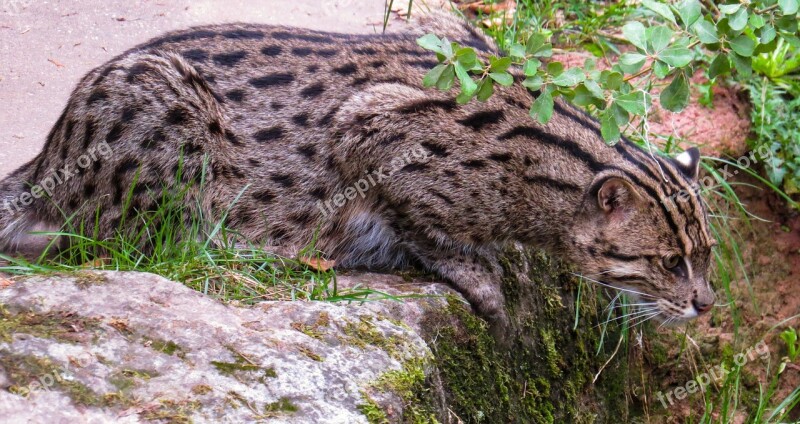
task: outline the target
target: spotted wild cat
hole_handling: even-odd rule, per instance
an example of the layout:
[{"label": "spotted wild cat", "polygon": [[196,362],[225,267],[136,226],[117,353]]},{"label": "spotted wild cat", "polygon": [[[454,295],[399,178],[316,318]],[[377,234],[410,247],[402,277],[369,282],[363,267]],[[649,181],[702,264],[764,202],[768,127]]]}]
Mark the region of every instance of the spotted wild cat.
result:
[{"label": "spotted wild cat", "polygon": [[[214,220],[230,207],[227,223],[254,243],[298,247],[307,243],[319,227],[317,247],[342,267],[392,268],[414,261],[450,281],[485,317],[502,326],[506,319],[496,252],[509,242],[542,247],[576,264],[584,275],[657,299],[661,320],[685,321],[709,310],[715,299],[707,280],[713,243],[704,204],[691,188],[698,172],[699,154],[693,149],[674,159],[651,155],[625,140],[611,147],[601,139],[598,123],[571,105],[558,101],[553,119],[543,127],[527,114],[534,95],[519,85],[499,88],[489,101],[457,106],[453,93],[421,88],[422,77],[437,61],[414,42],[422,33],[433,32],[488,54],[498,53],[494,43],[457,19],[438,17],[421,22],[418,30],[400,34],[346,35],[275,26],[238,24],[199,27],[170,33],[134,48],[89,73],[79,83],[38,156],[0,183],[0,247],[8,251],[25,248],[35,241],[29,230],[61,227],[65,214],[91,223],[99,215],[99,237],[109,237],[122,222],[122,212],[156,209],[162,187],[194,182],[185,201],[188,209]],[[71,165],[73,174],[46,195],[35,189],[49,175]],[[83,168],[73,165],[82,154],[105,145],[114,153]],[[356,193],[348,190],[367,177],[374,178],[369,188]],[[685,202],[662,202],[682,190],[691,194]],[[390,176],[375,181],[393,162],[399,165]]]}]

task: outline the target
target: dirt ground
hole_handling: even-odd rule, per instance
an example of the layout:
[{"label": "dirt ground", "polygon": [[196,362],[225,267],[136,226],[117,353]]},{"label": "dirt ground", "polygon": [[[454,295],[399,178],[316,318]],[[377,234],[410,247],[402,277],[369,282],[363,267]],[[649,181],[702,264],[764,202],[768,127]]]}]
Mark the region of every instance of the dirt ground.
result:
[{"label": "dirt ground", "polygon": [[[298,26],[328,31],[369,33],[382,30],[384,2],[379,0],[82,0],[0,0],[0,108],[0,179],[32,158],[40,151],[48,132],[60,113],[75,85],[85,73],[135,45],[167,31],[195,25],[231,22],[249,22]],[[390,31],[402,27],[402,21],[392,20]]]}]

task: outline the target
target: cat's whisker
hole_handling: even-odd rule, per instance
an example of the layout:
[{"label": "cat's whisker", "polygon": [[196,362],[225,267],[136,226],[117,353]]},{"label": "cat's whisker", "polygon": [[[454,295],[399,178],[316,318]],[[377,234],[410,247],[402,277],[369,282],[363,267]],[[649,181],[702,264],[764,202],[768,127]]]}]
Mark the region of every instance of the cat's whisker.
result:
[{"label": "cat's whisker", "polygon": [[600,325],[611,323],[618,320],[628,318],[629,320],[633,320],[655,313],[661,313],[657,308],[648,308],[646,309],[638,310],[615,318],[607,320]]},{"label": "cat's whisker", "polygon": [[657,317],[663,313],[661,311],[657,311],[657,312],[649,316],[642,319],[641,316],[639,321],[634,323],[632,327],[640,326],[644,324],[646,322]]},{"label": "cat's whisker", "polygon": [[651,295],[633,290],[619,287],[604,283],[599,281],[577,273],[570,273],[576,276],[587,280],[593,282],[602,286],[621,291],[632,293],[640,296],[652,298],[656,299],[656,296]]}]

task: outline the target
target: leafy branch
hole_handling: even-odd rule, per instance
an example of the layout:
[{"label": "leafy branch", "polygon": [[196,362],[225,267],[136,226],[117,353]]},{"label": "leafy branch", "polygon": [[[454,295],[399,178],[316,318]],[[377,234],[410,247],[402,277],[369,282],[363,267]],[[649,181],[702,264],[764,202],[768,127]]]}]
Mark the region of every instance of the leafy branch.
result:
[{"label": "leafy branch", "polygon": [[514,78],[508,71],[511,65],[521,66],[525,78],[520,84],[537,94],[529,114],[544,125],[552,116],[555,97],[562,96],[580,106],[596,112],[600,120],[602,136],[609,142],[619,140],[622,130],[631,120],[632,116],[645,116],[651,108],[655,96],[651,92],[654,87],[670,81],[657,96],[660,104],[665,110],[681,112],[690,102],[689,80],[696,70],[704,68],[711,80],[736,72],[744,77],[752,74],[753,58],[765,53],[770,53],[784,43],[799,46],[797,14],[799,8],[798,0],[756,0],[748,2],[704,6],[697,0],[683,0],[674,4],[653,0],[642,0],[642,6],[650,18],[648,22],[630,21],[622,29],[622,38],[634,48],[620,55],[608,70],[598,70],[594,59],[588,59],[583,67],[565,68],[561,62],[550,60],[554,51],[548,36],[542,33],[534,33],[523,43],[512,44],[506,57],[489,57],[486,64],[472,48],[429,34],[418,39],[419,45],[436,53],[440,63],[426,75],[423,81],[425,86],[449,91],[457,81],[461,89],[456,101],[466,103],[473,99],[485,102],[494,92],[494,84],[509,86],[514,84]]}]

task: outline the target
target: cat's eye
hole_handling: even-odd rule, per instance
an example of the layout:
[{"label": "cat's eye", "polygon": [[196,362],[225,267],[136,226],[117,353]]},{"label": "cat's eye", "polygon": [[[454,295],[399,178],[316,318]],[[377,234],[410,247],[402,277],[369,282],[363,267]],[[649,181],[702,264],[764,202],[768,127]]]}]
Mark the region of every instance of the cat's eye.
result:
[{"label": "cat's eye", "polygon": [[680,265],[681,261],[681,257],[678,255],[668,255],[670,256],[666,256],[663,260],[663,266],[668,270],[673,270]]}]

